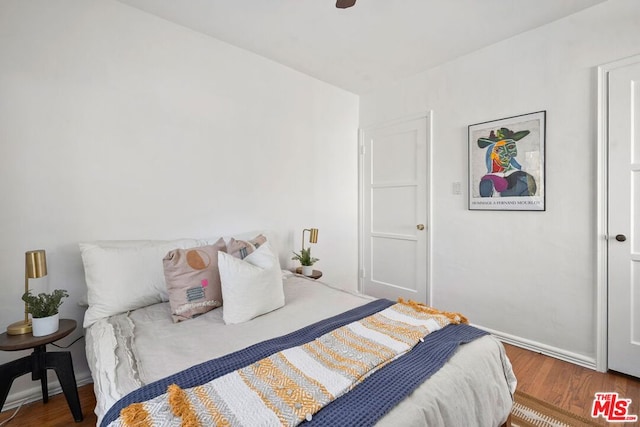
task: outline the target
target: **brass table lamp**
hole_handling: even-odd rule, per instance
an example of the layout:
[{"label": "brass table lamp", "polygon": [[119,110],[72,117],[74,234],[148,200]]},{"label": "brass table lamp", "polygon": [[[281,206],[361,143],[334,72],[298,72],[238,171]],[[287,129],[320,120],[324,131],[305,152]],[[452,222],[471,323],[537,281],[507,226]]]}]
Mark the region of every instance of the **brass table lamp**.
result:
[{"label": "brass table lamp", "polygon": [[317,243],[318,239],[318,231],[320,231],[316,228],[311,228],[309,229],[303,229],[302,236],[302,248],[304,251],[304,241],[305,243],[304,237],[305,231],[309,231],[309,242],[312,243]]},{"label": "brass table lamp", "polygon": [[[26,252],[25,273],[25,286],[24,293],[29,292],[29,279],[41,278],[47,275],[46,255],[45,250],[36,250]],[[28,307],[26,301],[25,304],[24,321],[15,322],[8,326],[7,331],[7,335],[18,335],[27,334],[32,332],[32,326],[28,314]]]}]

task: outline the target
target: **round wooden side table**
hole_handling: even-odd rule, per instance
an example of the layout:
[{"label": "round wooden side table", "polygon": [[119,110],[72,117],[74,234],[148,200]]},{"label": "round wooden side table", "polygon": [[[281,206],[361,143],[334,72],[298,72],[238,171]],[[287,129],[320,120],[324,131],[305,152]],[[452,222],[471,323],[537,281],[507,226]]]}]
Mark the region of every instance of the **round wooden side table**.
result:
[{"label": "round wooden side table", "polygon": [[47,369],[55,370],[64,394],[75,421],[80,422],[83,418],[72,362],[71,353],[67,351],[55,352],[46,352],[46,345],[65,337],[75,330],[77,326],[77,321],[70,319],[61,319],[58,331],[48,335],[35,338],[31,333],[19,335],[9,335],[5,332],[0,335],[0,351],[13,351],[33,349],[33,353],[28,356],[0,365],[0,412],[4,405],[13,381],[17,378],[28,373],[32,373],[32,380],[40,380],[44,404],[48,401]]},{"label": "round wooden side table", "polygon": [[[311,275],[309,276],[304,276],[315,280],[321,278],[323,274],[321,271],[317,270],[313,270]],[[302,267],[297,267],[297,268],[290,270],[293,272],[297,274],[302,274]]]}]

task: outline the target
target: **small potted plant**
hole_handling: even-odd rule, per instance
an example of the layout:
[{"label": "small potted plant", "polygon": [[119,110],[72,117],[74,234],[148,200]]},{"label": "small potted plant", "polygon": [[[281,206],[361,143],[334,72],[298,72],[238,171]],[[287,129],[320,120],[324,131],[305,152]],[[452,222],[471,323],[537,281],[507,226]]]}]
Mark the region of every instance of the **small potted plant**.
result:
[{"label": "small potted plant", "polygon": [[51,294],[43,293],[36,295],[31,294],[31,290],[23,294],[22,298],[27,304],[27,310],[32,316],[32,324],[33,336],[41,336],[48,335],[57,331],[59,327],[59,310],[64,298],[69,296],[66,290],[56,289]]},{"label": "small potted plant", "polygon": [[299,253],[293,252],[294,256],[291,260],[295,260],[299,261],[302,267],[302,274],[306,276],[311,276],[313,273],[313,264],[320,260],[317,258],[311,257],[311,248],[303,249]]}]

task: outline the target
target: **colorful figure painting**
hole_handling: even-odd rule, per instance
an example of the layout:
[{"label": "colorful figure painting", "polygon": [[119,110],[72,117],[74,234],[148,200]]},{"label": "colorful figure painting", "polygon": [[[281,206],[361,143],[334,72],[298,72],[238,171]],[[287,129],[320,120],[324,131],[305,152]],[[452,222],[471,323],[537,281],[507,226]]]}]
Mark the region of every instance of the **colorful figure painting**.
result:
[{"label": "colorful figure painting", "polygon": [[473,210],[544,210],[544,151],[545,111],[535,113],[482,123],[469,126],[469,208]]}]

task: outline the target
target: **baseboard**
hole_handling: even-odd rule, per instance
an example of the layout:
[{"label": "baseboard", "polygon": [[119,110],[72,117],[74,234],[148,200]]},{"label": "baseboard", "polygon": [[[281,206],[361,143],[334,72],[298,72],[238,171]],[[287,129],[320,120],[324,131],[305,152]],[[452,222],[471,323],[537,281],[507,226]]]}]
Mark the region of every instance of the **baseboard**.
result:
[{"label": "baseboard", "polygon": [[[17,407],[22,404],[26,404],[42,400],[42,391],[39,381],[33,381],[34,386],[30,388],[9,394],[2,409],[3,412]],[[90,372],[76,374],[76,380],[77,388],[93,382]],[[63,392],[58,380],[48,382],[48,391],[50,397]]]},{"label": "baseboard", "polygon": [[539,353],[577,365],[585,367],[590,369],[597,370],[596,359],[582,355],[530,340],[480,326],[481,325],[473,325],[478,328],[486,331],[497,337],[500,341],[535,352]]}]

